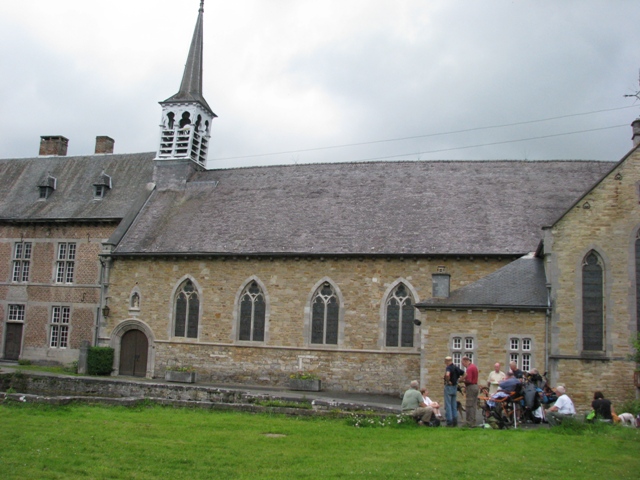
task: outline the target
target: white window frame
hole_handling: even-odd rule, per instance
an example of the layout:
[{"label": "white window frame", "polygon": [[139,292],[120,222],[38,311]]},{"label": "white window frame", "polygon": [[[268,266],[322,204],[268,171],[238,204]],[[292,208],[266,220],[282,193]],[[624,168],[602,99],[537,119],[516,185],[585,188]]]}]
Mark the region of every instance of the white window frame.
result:
[{"label": "white window frame", "polygon": [[12,283],[25,283],[29,281],[30,265],[32,254],[32,243],[22,241],[14,243],[13,256]]},{"label": "white window frame", "polygon": [[24,323],[25,319],[25,305],[21,304],[9,304],[9,308],[7,321],[9,322]]},{"label": "white window frame", "polygon": [[71,309],[69,306],[53,306],[51,314],[50,333],[49,344],[50,348],[57,348],[64,349],[68,348],[69,338],[69,332]]},{"label": "white window frame", "polygon": [[77,253],[77,244],[74,242],[60,242],[58,245],[58,249],[56,267],[56,276],[55,283],[62,284],[72,284],[74,275],[76,255]]},{"label": "white window frame", "polygon": [[525,372],[530,371],[533,367],[533,362],[534,358],[533,351],[534,343],[532,335],[509,335],[507,342],[508,348],[508,362],[515,361],[517,365],[517,368]]},{"label": "white window frame", "polygon": [[461,360],[463,356],[469,357],[471,363],[476,363],[477,345],[477,340],[476,335],[459,333],[460,334],[452,334],[449,341],[450,355],[455,365],[462,368]]}]

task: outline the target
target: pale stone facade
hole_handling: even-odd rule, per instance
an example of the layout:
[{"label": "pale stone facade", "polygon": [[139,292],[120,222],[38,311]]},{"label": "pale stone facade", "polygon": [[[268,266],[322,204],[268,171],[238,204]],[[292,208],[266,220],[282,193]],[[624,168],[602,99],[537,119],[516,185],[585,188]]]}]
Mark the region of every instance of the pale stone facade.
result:
[{"label": "pale stone facade", "polygon": [[[155,363],[148,371],[148,376],[162,376],[167,365],[186,364],[196,367],[201,380],[218,382],[286,385],[289,374],[300,369],[313,370],[321,376],[326,389],[355,390],[383,393],[397,393],[412,379],[419,378],[422,350],[419,326],[414,327],[414,347],[385,347],[385,304],[391,290],[400,282],[408,287],[414,303],[431,296],[432,275],[438,271],[450,274],[452,289],[470,283],[508,264],[508,259],[376,258],[237,258],[213,257],[198,259],[115,259],[110,270],[108,300],[111,312],[101,336],[103,344],[113,343],[113,332],[122,322],[138,322],[153,336]],[[341,312],[338,345],[314,345],[310,343],[309,312],[312,294],[323,281],[329,281],[339,292]],[[265,294],[267,307],[264,342],[239,341],[237,331],[239,294],[251,279],[259,282]],[[200,295],[200,319],[197,339],[178,338],[172,335],[174,299],[177,286],[187,278],[192,280]],[[134,293],[139,295],[139,309],[133,309],[131,299]]]},{"label": "pale stone facade", "polygon": [[[631,340],[637,333],[636,260],[636,242],[640,225],[640,197],[639,193],[640,165],[640,152],[636,148],[609,174],[582,198],[545,233],[544,251],[553,304],[550,352],[550,369],[554,383],[567,385],[569,392],[573,391],[578,404],[590,403],[594,390],[603,390],[608,398],[618,401],[634,398],[633,373],[635,365],[626,358],[631,352]],[[586,255],[594,251],[602,262],[604,291],[604,349],[600,351],[587,351],[583,350],[582,284],[583,266]]]}]

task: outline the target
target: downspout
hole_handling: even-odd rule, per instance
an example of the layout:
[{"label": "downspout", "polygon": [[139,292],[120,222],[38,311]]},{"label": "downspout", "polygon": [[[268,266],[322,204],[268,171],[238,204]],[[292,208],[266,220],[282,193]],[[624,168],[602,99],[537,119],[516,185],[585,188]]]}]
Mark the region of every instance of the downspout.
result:
[{"label": "downspout", "polygon": [[549,355],[550,343],[549,339],[550,323],[552,311],[551,290],[552,286],[550,282],[546,284],[547,292],[547,307],[545,315],[545,354],[544,371],[548,373],[549,365]]}]

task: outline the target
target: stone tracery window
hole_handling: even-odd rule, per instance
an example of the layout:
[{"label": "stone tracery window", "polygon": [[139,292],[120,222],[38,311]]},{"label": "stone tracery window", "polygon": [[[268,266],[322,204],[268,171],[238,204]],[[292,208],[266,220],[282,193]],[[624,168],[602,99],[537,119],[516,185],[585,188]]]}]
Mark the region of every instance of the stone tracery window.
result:
[{"label": "stone tracery window", "polygon": [[582,310],[583,322],[582,326],[583,334],[583,350],[588,351],[604,351],[604,293],[603,268],[601,258],[593,251],[586,256],[582,266]]},{"label": "stone tracery window", "polygon": [[239,340],[248,341],[264,341],[265,329],[266,304],[264,294],[255,279],[246,286],[240,297],[239,336]]},{"label": "stone tracery window", "polygon": [[413,300],[407,288],[404,284],[400,283],[391,293],[386,303],[386,347],[413,347],[415,310],[413,304]]},{"label": "stone tracery window", "polygon": [[334,288],[329,282],[324,282],[318,289],[314,295],[312,301],[311,336],[311,343],[316,344],[338,344],[339,312],[339,301]]},{"label": "stone tracery window", "polygon": [[198,294],[191,280],[185,280],[177,291],[175,299],[174,328],[174,336],[179,337],[198,338],[199,311],[199,299]]}]

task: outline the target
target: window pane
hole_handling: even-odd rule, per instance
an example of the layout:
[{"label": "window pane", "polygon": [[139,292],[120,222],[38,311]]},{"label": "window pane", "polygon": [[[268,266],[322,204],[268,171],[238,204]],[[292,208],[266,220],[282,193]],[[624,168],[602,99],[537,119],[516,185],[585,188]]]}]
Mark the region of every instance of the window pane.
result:
[{"label": "window pane", "polygon": [[248,341],[251,340],[251,324],[252,304],[250,296],[247,293],[243,298],[241,302],[240,309],[240,326],[239,339]]},{"label": "window pane", "polygon": [[326,340],[326,344],[338,344],[338,331],[339,309],[336,297],[334,295],[329,301],[327,308],[327,325]]},{"label": "window pane", "polygon": [[461,345],[462,339],[459,337],[454,337],[453,339],[452,348],[457,350],[461,349]]},{"label": "window pane", "polygon": [[522,369],[527,372],[532,369],[531,368],[531,355],[529,354],[523,354],[522,357]]},{"label": "window pane", "polygon": [[323,343],[324,339],[324,317],[325,307],[323,299],[320,297],[316,297],[312,307],[312,334],[311,343],[315,343],[319,344]]},{"label": "window pane", "polygon": [[523,339],[522,340],[522,350],[525,351],[530,351],[531,349],[531,339],[525,338]]},{"label": "window pane", "polygon": [[266,304],[262,295],[258,295],[254,300],[254,322],[253,341],[264,341],[265,325],[266,308]]},{"label": "window pane", "polygon": [[519,350],[519,339],[517,338],[511,338],[510,343],[510,349],[513,350]]},{"label": "window pane", "polygon": [[599,351],[603,350],[604,325],[603,322],[603,281],[602,269],[595,254],[590,254],[587,258],[586,264],[583,267],[583,350]]},{"label": "window pane", "polygon": [[474,343],[472,337],[469,337],[465,338],[465,349],[472,349],[474,348],[473,343]]},{"label": "window pane", "polygon": [[198,338],[199,311],[199,300],[197,294],[193,293],[188,299],[188,319],[187,323],[188,327],[187,332],[187,338]]},{"label": "window pane", "polygon": [[459,352],[454,352],[452,356],[453,362],[456,366],[460,367],[461,365],[461,360],[462,354]]},{"label": "window pane", "polygon": [[185,335],[185,328],[187,313],[187,301],[186,296],[182,291],[178,296],[176,300],[175,323],[175,336],[184,337]]},{"label": "window pane", "polygon": [[386,341],[386,346],[393,347],[398,347],[398,342],[399,324],[400,310],[398,302],[395,298],[391,298],[387,306],[387,318]]},{"label": "window pane", "polygon": [[404,304],[402,308],[402,347],[413,347],[414,330],[414,323],[413,323],[415,311],[410,299],[407,299]]}]

